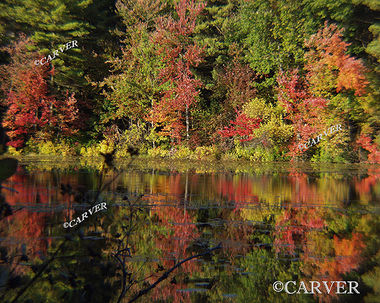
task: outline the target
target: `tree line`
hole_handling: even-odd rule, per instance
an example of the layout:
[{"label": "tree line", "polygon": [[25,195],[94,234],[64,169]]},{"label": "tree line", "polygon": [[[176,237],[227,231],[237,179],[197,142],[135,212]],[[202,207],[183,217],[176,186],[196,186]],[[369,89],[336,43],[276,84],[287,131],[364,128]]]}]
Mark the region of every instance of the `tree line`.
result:
[{"label": "tree line", "polygon": [[[184,0],[85,0],[80,2],[69,0],[53,0],[43,3],[30,0],[5,0],[0,6],[0,44],[2,124],[7,132],[9,151],[13,153],[62,153],[87,155],[116,150],[116,156],[127,157],[126,146],[134,145],[142,155],[184,158],[188,157],[203,158],[208,156],[226,159],[243,158],[256,161],[299,160],[346,162],[380,162],[379,145],[379,61],[380,55],[379,28],[377,16],[380,7],[376,0],[303,0],[219,0],[202,1]],[[329,127],[342,124],[342,130],[327,140],[305,151],[297,148]],[[67,42],[77,40],[79,46],[69,49],[45,65],[34,65],[35,60],[40,59]]]}]

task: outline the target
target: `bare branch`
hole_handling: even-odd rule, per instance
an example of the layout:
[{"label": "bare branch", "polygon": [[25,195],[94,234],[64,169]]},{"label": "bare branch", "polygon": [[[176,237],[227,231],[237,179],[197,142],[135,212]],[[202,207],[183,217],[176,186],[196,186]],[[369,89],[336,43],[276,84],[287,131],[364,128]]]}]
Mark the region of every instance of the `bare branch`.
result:
[{"label": "bare branch", "polygon": [[219,249],[223,248],[220,242],[216,247],[207,250],[206,252],[195,255],[187,258],[181,261],[167,271],[154,283],[148,287],[142,290],[134,297],[127,303],[130,303],[135,302],[138,298],[149,292],[150,290],[154,288],[160,283],[166,279],[168,278],[169,274],[179,267],[184,263],[195,258],[196,258],[209,254],[213,251]]}]

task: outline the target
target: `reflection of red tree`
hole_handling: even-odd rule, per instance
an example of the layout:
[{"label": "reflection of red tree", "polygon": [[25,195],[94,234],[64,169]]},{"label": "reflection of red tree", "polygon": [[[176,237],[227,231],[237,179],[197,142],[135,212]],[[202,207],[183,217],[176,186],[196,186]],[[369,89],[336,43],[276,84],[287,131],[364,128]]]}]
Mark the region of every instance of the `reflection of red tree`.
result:
[{"label": "reflection of red tree", "polygon": [[[362,256],[365,246],[360,234],[356,233],[353,233],[351,239],[341,239],[334,235],[333,240],[326,239],[325,242],[332,241],[333,250],[331,258],[320,258],[310,257],[309,254],[304,254],[302,258],[303,263],[302,270],[306,275],[310,276],[310,280],[340,281],[344,280],[343,275],[358,268],[363,260]],[[337,296],[336,293],[337,287],[336,282],[332,287],[330,295],[326,299],[326,295],[317,295],[323,297],[325,302],[331,302],[333,297]]]},{"label": "reflection of red tree", "polygon": [[311,184],[307,174],[298,172],[294,169],[290,169],[289,178],[288,177],[289,182],[292,186],[293,190],[292,191],[292,200],[296,203],[302,202],[311,203],[322,203],[324,200],[324,196],[320,194],[320,190],[317,184]]},{"label": "reflection of red tree", "polygon": [[[165,269],[166,270],[174,265],[181,260],[190,256],[190,255],[187,251],[192,241],[198,238],[199,234],[194,223],[194,219],[188,211],[183,208],[171,207],[157,207],[152,210],[152,215],[156,213],[162,225],[166,227],[168,234],[166,235],[159,233],[156,236],[156,247],[161,250],[162,254],[160,261]],[[176,284],[167,283],[162,285],[153,291],[153,298],[158,299],[167,298],[173,298],[173,302],[190,302],[190,295],[186,292],[178,292],[177,290],[185,287],[186,286],[178,280]],[[184,263],[179,270],[182,274],[191,274],[198,271],[198,266],[196,261],[192,260]]]},{"label": "reflection of red tree", "polygon": [[181,186],[181,175],[179,174],[169,175],[168,185],[169,187],[169,193],[173,195],[180,195],[182,194],[184,190],[183,186]]},{"label": "reflection of red tree", "polygon": [[[47,249],[51,242],[51,238],[47,237],[46,224],[47,219],[53,214],[51,212],[39,211],[48,205],[51,205],[51,201],[62,201],[63,197],[60,192],[57,186],[51,184],[53,179],[50,172],[39,172],[35,175],[31,175],[25,172],[22,167],[18,167],[16,174],[9,178],[3,185],[15,189],[17,192],[2,190],[6,202],[13,207],[14,214],[6,218],[1,223],[3,231],[8,230],[8,234],[3,236],[8,237],[10,242],[16,242],[19,247],[22,243],[26,244],[28,257],[32,258],[38,255],[39,253],[46,254]],[[72,183],[76,182],[69,176],[61,177],[62,182]],[[18,249],[17,247],[9,247],[10,251]],[[25,206],[25,208],[18,210],[18,205]],[[71,214],[73,211],[66,211]],[[41,209],[37,209],[40,205]]]},{"label": "reflection of red tree", "polygon": [[[169,236],[163,235],[158,235],[157,240],[157,247],[162,250],[164,254],[163,257],[172,258],[179,260],[186,256],[186,250],[189,244],[199,236],[199,234],[192,218],[188,211],[174,207],[159,207],[154,210],[154,213],[157,214],[163,226],[165,226],[169,232]],[[172,260],[163,260],[163,263],[168,266],[173,266],[174,264]],[[183,265],[182,268],[190,272],[189,264],[194,262],[188,262]]]},{"label": "reflection of red tree", "polygon": [[227,209],[221,213],[221,217],[230,220],[219,231],[218,235],[216,237],[217,242],[223,242],[223,250],[225,253],[225,257],[230,261],[232,266],[226,270],[231,270],[231,274],[234,272],[233,265],[235,265],[235,260],[238,267],[242,260],[236,255],[244,255],[250,252],[252,248],[253,241],[251,238],[255,231],[255,226],[248,224],[246,224],[245,220],[241,216],[241,209],[235,209],[231,212]]},{"label": "reflection of red tree", "polygon": [[[174,173],[168,176],[162,175],[155,176],[154,175],[155,183],[150,189],[150,193],[153,194],[171,195],[176,196],[183,194],[184,190],[184,189],[181,182],[181,174],[174,174]],[[170,198],[168,197],[162,196],[158,196],[158,199],[165,200],[165,198]],[[145,197],[143,197],[143,200],[149,200],[152,198],[149,196]],[[156,198],[153,202],[157,200]]]},{"label": "reflection of red tree", "polygon": [[[179,196],[184,196],[186,182],[183,175],[173,175],[165,178],[165,182],[161,179],[157,187],[172,197],[161,196],[145,197],[148,203],[158,205],[153,209],[152,213],[157,215],[161,224],[166,227],[168,231],[168,235],[158,234],[156,237],[156,245],[162,252],[162,263],[166,269],[171,267],[178,261],[190,256],[186,251],[193,240],[197,239],[200,235],[196,226],[193,216],[184,208],[187,206],[179,207],[171,207],[160,206],[161,203],[165,204],[168,197],[172,205],[173,201],[180,202]],[[209,186],[208,182],[197,182],[200,175],[190,175],[188,183],[190,187],[186,192],[192,192],[191,186],[197,185],[202,188],[202,192],[207,200],[215,194],[215,188],[218,192],[218,201],[220,201],[220,194],[230,200],[237,202],[235,212],[228,208],[221,208],[220,217],[228,220],[220,230],[216,238],[217,242],[221,240],[229,258],[234,263],[234,256],[238,254],[244,253],[250,250],[250,244],[248,239],[252,234],[253,226],[244,224],[238,210],[240,202],[246,202],[257,201],[257,196],[253,196],[251,193],[252,184],[248,178],[240,177],[236,180],[226,180],[226,177],[215,178],[213,175],[211,181],[213,186]],[[177,284],[166,284],[157,289],[155,299],[163,298],[163,292],[169,298],[173,298],[174,302],[191,300],[188,292],[177,292],[177,289],[188,287],[177,280]],[[190,261],[181,266],[180,272],[186,274],[190,274],[198,271],[198,265],[196,261]],[[199,192],[199,188],[194,191]]]},{"label": "reflection of red tree", "polygon": [[225,197],[230,201],[233,201],[239,204],[240,203],[253,202],[257,202],[258,200],[257,196],[252,194],[252,180],[248,179],[248,177],[239,176],[238,178],[228,179],[224,176],[220,176],[218,182],[213,178],[212,180],[213,186],[217,188],[218,193]]},{"label": "reflection of red tree", "polygon": [[[357,233],[353,233],[351,239],[341,239],[334,235],[333,240],[333,245],[336,258],[333,260],[324,260],[318,264],[320,274],[329,276],[329,280],[337,280],[341,279],[343,274],[347,273],[354,269],[358,268],[362,260],[361,254],[366,246],[362,240],[361,235]],[[318,272],[315,272],[315,276],[317,276]]]},{"label": "reflection of red tree", "polygon": [[[40,253],[45,254],[50,243],[45,239],[41,239],[44,235],[45,222],[47,214],[40,212],[35,212],[25,209],[13,210],[14,214],[6,218],[1,224],[8,227],[1,230],[8,230],[8,235],[6,235],[11,243],[16,243],[16,246],[10,245],[8,246],[10,254],[20,254],[20,248],[21,244],[26,244],[26,253],[29,258],[34,258]],[[18,193],[7,191],[3,191],[3,194],[7,203],[11,205],[23,204],[40,202],[43,203],[47,201],[46,189],[39,187],[37,191],[35,184],[27,184],[27,176],[18,174],[16,174],[7,181],[7,185],[18,191]],[[15,272],[21,272],[26,268],[24,267],[17,267]],[[17,172],[20,173],[20,167]]]},{"label": "reflection of red tree", "polygon": [[367,196],[367,199],[370,200],[370,197],[371,191],[377,183],[380,178],[380,169],[378,168],[370,168],[372,169],[368,169],[368,177],[358,180],[357,176],[356,178],[355,176],[355,188],[356,190],[360,195]]},{"label": "reflection of red tree", "polygon": [[[20,248],[22,244],[26,244],[26,254],[30,260],[42,254],[46,256],[48,245],[52,244],[50,239],[43,239],[44,233],[43,234],[45,223],[46,215],[41,213],[30,212],[26,210],[20,210],[10,217],[4,222],[10,226],[10,232],[13,236],[8,240],[14,241],[17,246],[9,245],[8,248],[9,249],[8,254],[13,255],[20,255],[21,251]],[[16,273],[22,273],[26,270],[26,266],[18,266],[14,269]]]},{"label": "reflection of red tree", "polygon": [[[276,223],[275,240],[276,252],[287,252],[293,254],[297,251],[299,252],[302,264],[301,270],[308,279],[318,281],[322,280],[329,281],[337,281],[344,280],[342,275],[358,268],[362,260],[361,255],[365,247],[360,235],[357,233],[353,233],[351,239],[341,238],[334,235],[332,240],[324,233],[320,230],[327,225],[323,217],[325,211],[321,208],[293,208],[285,210],[278,219]],[[334,285],[332,293],[335,293],[336,285]],[[321,249],[321,243],[323,243],[323,249]]]},{"label": "reflection of red tree", "polygon": [[11,205],[22,204],[24,205],[28,203],[47,203],[47,195],[46,197],[47,192],[46,187],[38,187],[36,183],[28,179],[28,176],[23,173],[21,168],[18,168],[17,173],[7,180],[6,185],[18,191],[18,193],[8,191],[4,191],[3,193],[5,197],[7,202]]},{"label": "reflection of red tree", "polygon": [[274,243],[276,247],[277,252],[284,250],[294,255],[296,247],[298,247],[307,250],[308,235],[312,230],[324,228],[325,224],[324,221],[321,217],[321,210],[313,208],[291,208],[289,209],[285,209],[278,219],[275,226],[276,230],[275,232],[276,238]]}]

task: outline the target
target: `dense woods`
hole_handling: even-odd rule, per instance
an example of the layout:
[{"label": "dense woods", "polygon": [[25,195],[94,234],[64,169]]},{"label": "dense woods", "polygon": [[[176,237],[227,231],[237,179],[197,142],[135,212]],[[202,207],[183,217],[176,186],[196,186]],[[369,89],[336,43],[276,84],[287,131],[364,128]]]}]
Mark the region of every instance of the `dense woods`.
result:
[{"label": "dense woods", "polygon": [[[173,0],[54,0],[41,2],[29,0],[4,0],[0,5],[0,67],[2,122],[8,136],[8,152],[15,154],[24,153],[93,156],[115,150],[117,157],[128,157],[127,147],[131,145],[138,148],[142,156],[200,159],[247,159],[253,161],[307,160],[319,162],[380,162],[380,141],[379,64],[380,56],[379,3],[375,0],[286,0],[211,0],[207,1]],[[334,125],[342,124],[342,129],[305,151],[297,147]],[[35,65],[35,61],[47,56],[71,40],[78,40],[78,46],[65,51],[44,65]]]}]

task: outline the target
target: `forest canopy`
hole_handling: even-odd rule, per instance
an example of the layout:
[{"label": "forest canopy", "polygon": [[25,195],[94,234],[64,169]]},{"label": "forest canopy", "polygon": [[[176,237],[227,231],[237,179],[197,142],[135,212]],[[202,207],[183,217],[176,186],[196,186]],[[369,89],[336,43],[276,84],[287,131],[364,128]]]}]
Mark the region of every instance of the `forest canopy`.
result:
[{"label": "forest canopy", "polygon": [[[379,102],[380,26],[378,18],[380,7],[377,0],[285,0],[211,0],[207,1],[177,0],[91,0],[82,1],[62,0],[43,1],[23,0],[4,0],[0,5],[0,50],[1,120],[8,137],[8,152],[14,154],[27,153],[92,156],[114,151],[119,158],[128,157],[128,146],[133,145],[143,156],[156,157],[265,161],[306,160],[321,162],[363,162],[380,163],[380,106]],[[334,125],[342,125],[340,131],[304,151],[298,147]],[[69,49],[42,66],[34,63],[68,42],[78,40],[78,47]]]}]

